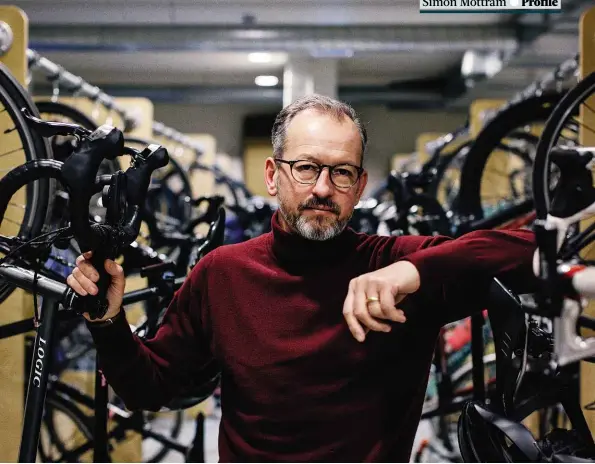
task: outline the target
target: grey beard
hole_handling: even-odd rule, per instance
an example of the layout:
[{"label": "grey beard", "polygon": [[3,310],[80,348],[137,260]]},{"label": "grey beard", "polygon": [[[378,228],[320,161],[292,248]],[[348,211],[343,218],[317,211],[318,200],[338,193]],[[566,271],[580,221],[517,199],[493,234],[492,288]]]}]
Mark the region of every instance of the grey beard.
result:
[{"label": "grey beard", "polygon": [[[314,218],[310,221],[305,217],[299,213],[288,214],[284,206],[285,203],[280,193],[277,194],[278,202],[278,208],[280,213],[293,230],[295,230],[299,235],[308,240],[323,241],[329,240],[339,235],[346,227],[352,215],[345,220],[337,220],[333,223],[329,225],[317,224],[313,223],[318,221]],[[280,191],[278,184],[277,191]]]},{"label": "grey beard", "polygon": [[313,224],[316,220],[309,221],[303,216],[298,216],[291,225],[300,235],[309,240],[324,241],[329,240],[339,235],[343,231],[348,222],[336,220],[333,224],[326,226],[321,225],[317,226]]}]

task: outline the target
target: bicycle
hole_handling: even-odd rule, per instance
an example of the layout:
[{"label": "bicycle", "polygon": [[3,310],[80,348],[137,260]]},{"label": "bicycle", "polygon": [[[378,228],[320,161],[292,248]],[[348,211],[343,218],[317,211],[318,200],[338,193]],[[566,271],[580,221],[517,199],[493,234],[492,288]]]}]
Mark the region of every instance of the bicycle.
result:
[{"label": "bicycle", "polygon": [[[591,74],[576,85],[556,106],[545,126],[536,151],[533,173],[533,195],[537,219],[534,226],[539,252],[533,267],[540,283],[535,303],[521,310],[530,314],[536,314],[552,321],[552,332],[539,342],[518,323],[519,315],[512,312],[507,316],[510,326],[517,320],[519,339],[526,344],[518,356],[508,350],[502,353],[502,364],[508,364],[508,372],[516,374],[500,377],[501,402],[497,408],[474,402],[467,405],[459,422],[459,444],[466,462],[475,462],[496,460],[511,462],[593,462],[595,458],[595,443],[578,402],[579,392],[578,361],[594,362],[595,339],[581,336],[580,327],[595,328],[595,319],[582,314],[583,298],[595,297],[594,281],[595,273],[592,262],[580,258],[578,252],[595,239],[592,225],[577,233],[572,233],[575,223],[592,216],[595,209],[595,192],[590,171],[595,159],[595,148],[583,146],[568,138],[568,120],[573,118],[595,89],[595,74]],[[518,422],[534,410],[560,402],[572,425],[572,430],[554,429],[539,439]],[[519,361],[516,366],[512,362],[515,358]]]},{"label": "bicycle", "polygon": [[[35,459],[44,400],[47,391],[49,371],[47,353],[51,352],[55,339],[53,331],[59,311],[53,302],[61,302],[65,310],[77,313],[87,311],[94,317],[101,317],[107,308],[101,296],[80,298],[64,284],[17,264],[24,264],[23,259],[17,255],[28,249],[31,258],[45,245],[72,235],[83,249],[105,249],[104,253],[96,252],[94,260],[99,269],[104,257],[115,257],[127,245],[135,239],[140,227],[140,210],[148,189],[152,172],[166,165],[168,160],[167,150],[154,144],[141,151],[125,148],[121,131],[105,125],[92,132],[75,125],[43,122],[25,113],[29,122],[44,136],[75,135],[82,143],[64,163],[53,161],[44,162],[34,161],[14,169],[0,181],[0,212],[3,217],[13,192],[32,179],[56,179],[66,186],[71,194],[69,205],[72,221],[71,227],[49,233],[31,240],[2,236],[0,240],[7,253],[0,266],[0,273],[6,281],[44,296],[43,317],[36,312],[36,334],[32,367],[27,394],[22,440],[19,456],[20,461],[31,462]],[[95,182],[97,169],[104,158],[113,159],[123,152],[131,155],[134,161],[126,172],[119,171],[111,177],[109,187],[103,191],[103,201],[107,208],[105,224],[90,224],[88,218],[89,199],[102,184]],[[94,455],[96,459],[107,458],[107,387],[99,372],[95,405]],[[103,274],[97,286],[104,292],[106,282]],[[149,288],[144,293],[151,296],[155,291]],[[133,298],[138,299],[143,291],[137,291]]]}]

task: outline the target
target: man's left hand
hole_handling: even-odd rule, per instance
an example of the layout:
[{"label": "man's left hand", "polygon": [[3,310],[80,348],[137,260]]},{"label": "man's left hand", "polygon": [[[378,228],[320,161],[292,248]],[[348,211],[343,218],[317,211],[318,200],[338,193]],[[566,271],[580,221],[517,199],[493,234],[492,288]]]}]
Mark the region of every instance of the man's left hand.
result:
[{"label": "man's left hand", "polygon": [[400,261],[374,272],[366,273],[350,281],[348,294],[344,303],[343,314],[351,332],[358,341],[363,342],[366,334],[369,330],[387,332],[391,331],[391,326],[381,320],[387,320],[404,323],[406,319],[402,310],[397,309],[397,305],[408,295],[417,291],[420,285],[420,277],[417,268],[411,263],[407,261]]}]

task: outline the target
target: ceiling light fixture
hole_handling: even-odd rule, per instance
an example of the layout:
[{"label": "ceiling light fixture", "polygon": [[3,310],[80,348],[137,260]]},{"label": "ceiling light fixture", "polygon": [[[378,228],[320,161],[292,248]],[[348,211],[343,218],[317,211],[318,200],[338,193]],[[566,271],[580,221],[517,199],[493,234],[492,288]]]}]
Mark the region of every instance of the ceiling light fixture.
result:
[{"label": "ceiling light fixture", "polygon": [[479,79],[492,78],[502,70],[505,61],[502,55],[498,51],[488,52],[481,52],[473,50],[469,50],[464,54],[461,66],[461,73],[464,78],[475,79]]},{"label": "ceiling light fixture", "polygon": [[272,58],[270,53],[262,52],[257,52],[253,53],[249,53],[248,56],[248,60],[253,63],[267,63],[271,62]]},{"label": "ceiling light fixture", "polygon": [[278,84],[279,80],[276,76],[268,75],[260,75],[255,78],[255,84],[259,86],[268,87],[274,86]]}]

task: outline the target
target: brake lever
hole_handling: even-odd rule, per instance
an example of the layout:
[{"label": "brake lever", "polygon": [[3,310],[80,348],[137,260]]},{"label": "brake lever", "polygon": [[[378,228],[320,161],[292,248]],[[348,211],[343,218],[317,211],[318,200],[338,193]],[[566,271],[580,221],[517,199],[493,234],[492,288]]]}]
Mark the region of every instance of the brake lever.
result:
[{"label": "brake lever", "polygon": [[22,108],[21,111],[26,120],[28,125],[37,133],[43,137],[48,138],[59,135],[66,136],[75,136],[79,138],[88,137],[93,132],[83,127],[75,124],[72,124],[46,121],[36,117],[26,108]]}]

